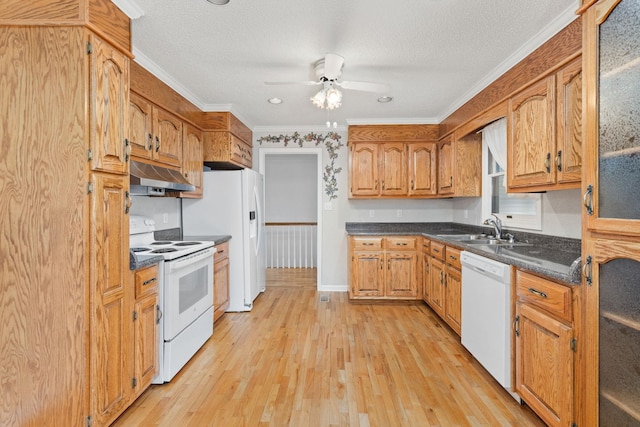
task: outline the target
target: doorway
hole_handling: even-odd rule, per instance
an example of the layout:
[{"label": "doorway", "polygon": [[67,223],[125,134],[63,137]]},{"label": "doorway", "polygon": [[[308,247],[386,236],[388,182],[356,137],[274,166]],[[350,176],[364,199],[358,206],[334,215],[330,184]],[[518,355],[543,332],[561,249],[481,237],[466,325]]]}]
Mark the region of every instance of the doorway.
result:
[{"label": "doorway", "polygon": [[317,289],[321,282],[321,264],[322,180],[320,172],[322,168],[322,148],[261,148],[260,153],[260,169],[265,181],[265,208],[266,238],[265,263],[267,267],[267,286],[282,286],[313,287]]}]

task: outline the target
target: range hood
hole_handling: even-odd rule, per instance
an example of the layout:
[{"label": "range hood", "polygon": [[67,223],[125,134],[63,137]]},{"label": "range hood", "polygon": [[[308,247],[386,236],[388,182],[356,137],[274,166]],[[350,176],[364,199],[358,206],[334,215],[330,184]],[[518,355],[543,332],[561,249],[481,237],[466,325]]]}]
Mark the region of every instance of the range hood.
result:
[{"label": "range hood", "polygon": [[189,183],[180,172],[170,169],[134,161],[130,161],[130,182],[132,186],[150,187],[161,188],[172,191],[195,191],[195,186]]}]

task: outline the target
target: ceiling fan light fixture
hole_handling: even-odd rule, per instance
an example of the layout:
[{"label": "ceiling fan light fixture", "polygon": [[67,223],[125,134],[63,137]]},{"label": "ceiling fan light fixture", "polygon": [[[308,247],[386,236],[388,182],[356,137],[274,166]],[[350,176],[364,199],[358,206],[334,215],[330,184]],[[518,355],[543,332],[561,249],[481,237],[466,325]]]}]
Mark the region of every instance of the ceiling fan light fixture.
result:
[{"label": "ceiling fan light fixture", "polygon": [[332,87],[331,89],[327,90],[326,95],[326,107],[328,110],[332,110],[341,106],[342,98],[342,93],[337,89]]},{"label": "ceiling fan light fixture", "polygon": [[319,108],[324,108],[324,104],[326,99],[326,93],[324,89],[321,89],[312,97],[310,99],[313,104],[314,105]]}]

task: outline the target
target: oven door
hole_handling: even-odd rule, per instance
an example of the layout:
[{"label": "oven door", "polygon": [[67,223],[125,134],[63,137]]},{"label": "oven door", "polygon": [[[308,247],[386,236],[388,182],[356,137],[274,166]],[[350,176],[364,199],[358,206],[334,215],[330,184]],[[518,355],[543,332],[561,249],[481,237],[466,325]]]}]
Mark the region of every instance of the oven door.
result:
[{"label": "oven door", "polygon": [[163,310],[164,341],[170,341],[174,338],[208,309],[213,306],[213,255],[216,248],[208,248],[196,253],[170,261],[164,261],[164,287]]}]

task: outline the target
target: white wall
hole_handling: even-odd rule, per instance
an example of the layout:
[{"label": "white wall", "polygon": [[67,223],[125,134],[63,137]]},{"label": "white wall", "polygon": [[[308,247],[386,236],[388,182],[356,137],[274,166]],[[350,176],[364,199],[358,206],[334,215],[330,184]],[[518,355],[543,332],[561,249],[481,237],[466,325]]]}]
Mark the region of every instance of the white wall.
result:
[{"label": "white wall", "polygon": [[147,216],[155,220],[157,230],[162,230],[181,227],[181,218],[180,199],[169,197],[133,196],[132,197],[131,214],[136,215],[142,215]]},{"label": "white wall", "polygon": [[316,191],[318,183],[317,159],[316,155],[302,154],[289,154],[285,155],[272,154],[265,156],[265,216],[266,222],[317,222],[317,196]]},{"label": "white wall", "polygon": [[[580,189],[567,190],[549,191],[542,194],[542,230],[538,232],[536,231],[526,230],[527,232],[573,238],[581,238],[581,215],[582,203]],[[454,201],[453,214],[452,221],[462,223],[476,225],[481,225],[483,221],[481,209],[481,198],[461,198]]]}]

